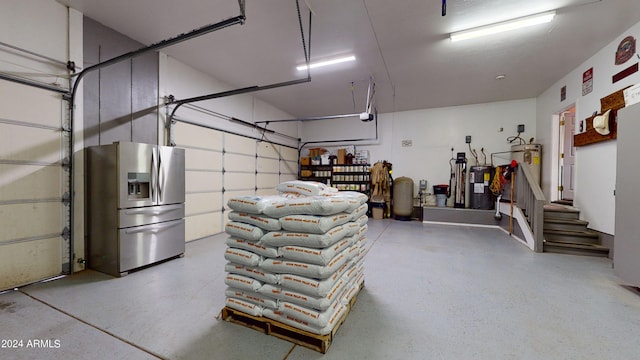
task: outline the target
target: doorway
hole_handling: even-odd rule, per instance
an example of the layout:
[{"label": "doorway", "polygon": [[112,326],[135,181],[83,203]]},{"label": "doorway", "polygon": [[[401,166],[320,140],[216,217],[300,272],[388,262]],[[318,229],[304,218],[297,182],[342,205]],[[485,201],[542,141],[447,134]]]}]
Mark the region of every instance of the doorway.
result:
[{"label": "doorway", "polygon": [[559,114],[558,138],[559,142],[558,147],[558,185],[558,200],[571,204],[574,198],[575,184],[575,149],[574,145],[575,125],[576,112],[575,111],[575,106],[570,107]]}]

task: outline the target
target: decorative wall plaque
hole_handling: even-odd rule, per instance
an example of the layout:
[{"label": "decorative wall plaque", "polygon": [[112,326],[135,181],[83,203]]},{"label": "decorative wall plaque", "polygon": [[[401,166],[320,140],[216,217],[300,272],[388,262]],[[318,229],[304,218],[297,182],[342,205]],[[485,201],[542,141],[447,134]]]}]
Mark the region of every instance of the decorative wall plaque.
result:
[{"label": "decorative wall plaque", "polygon": [[623,64],[632,58],[636,51],[636,39],[632,36],[626,36],[620,43],[617,49],[615,56],[615,65],[619,65]]}]

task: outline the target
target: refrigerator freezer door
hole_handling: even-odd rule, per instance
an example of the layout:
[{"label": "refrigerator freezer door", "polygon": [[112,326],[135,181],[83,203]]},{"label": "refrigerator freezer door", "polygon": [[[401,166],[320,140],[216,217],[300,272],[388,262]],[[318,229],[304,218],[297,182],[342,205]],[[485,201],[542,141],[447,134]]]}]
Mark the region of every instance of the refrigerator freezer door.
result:
[{"label": "refrigerator freezer door", "polygon": [[157,159],[158,165],[157,188],[157,204],[161,205],[181,203],[185,202],[185,149],[163,146],[159,146]]},{"label": "refrigerator freezer door", "polygon": [[118,210],[119,221],[118,228],[125,228],[150,224],[179,219],[184,218],[185,212],[184,203],[179,203],[181,204],[162,205],[146,207],[122,209]]},{"label": "refrigerator freezer door", "polygon": [[[137,227],[122,229],[119,230],[119,270],[121,274],[133,269],[147,265],[179,255],[184,253],[185,249],[184,234],[185,230],[184,219],[181,219],[172,221]],[[183,239],[177,242],[176,239]]]}]

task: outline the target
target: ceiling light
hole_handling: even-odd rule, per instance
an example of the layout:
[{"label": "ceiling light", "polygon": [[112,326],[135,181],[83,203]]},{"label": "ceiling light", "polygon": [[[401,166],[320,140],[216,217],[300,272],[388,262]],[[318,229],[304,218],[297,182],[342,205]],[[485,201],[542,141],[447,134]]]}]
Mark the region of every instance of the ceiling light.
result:
[{"label": "ceiling light", "polygon": [[506,78],[506,74],[500,74],[496,76],[495,79],[498,80],[502,80]]},{"label": "ceiling light", "polygon": [[[354,61],[356,60],[355,56],[351,55],[351,56],[344,57],[327,60],[323,61],[309,63],[309,69],[316,68],[331,65],[345,62]],[[308,65],[304,64],[306,65],[301,65],[296,67],[296,69],[300,71],[302,70],[306,70]]]},{"label": "ceiling light", "polygon": [[452,33],[450,35],[450,39],[452,42],[464,40],[503,32],[539,24],[548,23],[555,17],[556,13],[555,11],[546,12],[505,21],[475,28]]}]

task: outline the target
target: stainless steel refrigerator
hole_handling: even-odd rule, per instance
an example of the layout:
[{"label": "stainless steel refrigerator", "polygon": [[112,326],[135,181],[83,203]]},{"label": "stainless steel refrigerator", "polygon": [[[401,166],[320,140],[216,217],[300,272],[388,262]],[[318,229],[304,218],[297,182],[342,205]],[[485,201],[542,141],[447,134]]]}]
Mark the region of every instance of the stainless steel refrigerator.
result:
[{"label": "stainless steel refrigerator", "polygon": [[130,271],[184,254],[185,248],[184,204],[185,194],[184,149],[128,142],[118,142],[108,145],[96,146],[87,148],[87,158],[88,266],[93,269],[116,276],[126,275]]}]

